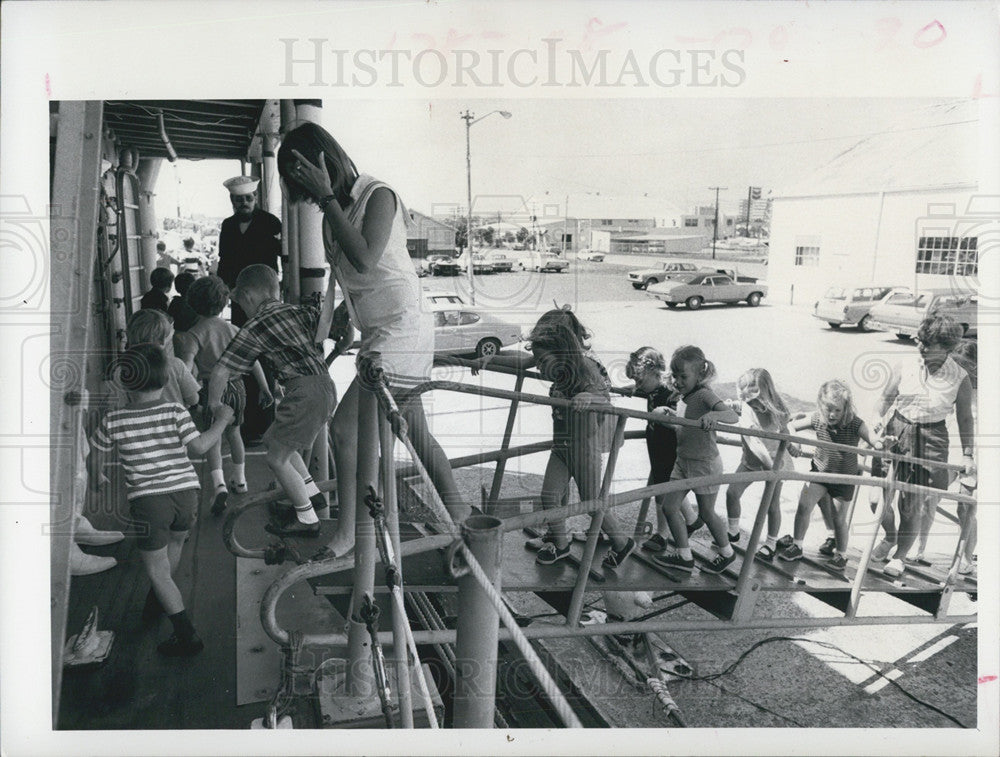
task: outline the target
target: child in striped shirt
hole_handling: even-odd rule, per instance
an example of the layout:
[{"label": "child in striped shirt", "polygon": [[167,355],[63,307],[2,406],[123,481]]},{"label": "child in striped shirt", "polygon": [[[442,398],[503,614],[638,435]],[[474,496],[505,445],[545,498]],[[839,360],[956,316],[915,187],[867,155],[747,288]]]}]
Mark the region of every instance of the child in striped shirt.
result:
[{"label": "child in striped shirt", "polygon": [[116,449],[124,470],[127,497],[131,516],[140,528],[139,548],[143,564],[152,584],[152,595],[143,611],[144,620],[155,616],[151,611],[156,600],[173,625],[173,634],[156,648],[164,656],[194,656],[204,647],[187,615],[180,592],[172,576],[179,563],[182,549],[197,509],[200,484],[189,455],[200,456],[220,440],[223,431],[233,418],[233,410],[224,406],[217,410],[211,428],[199,435],[188,412],[181,405],[161,397],[169,376],[168,360],[161,346],[140,344],[126,350],[119,362],[119,378],[128,392],[128,402],[123,408],[112,410],[104,416],[92,439],[93,454],[88,457],[89,486],[96,492],[105,480],[101,473],[106,455]]}]

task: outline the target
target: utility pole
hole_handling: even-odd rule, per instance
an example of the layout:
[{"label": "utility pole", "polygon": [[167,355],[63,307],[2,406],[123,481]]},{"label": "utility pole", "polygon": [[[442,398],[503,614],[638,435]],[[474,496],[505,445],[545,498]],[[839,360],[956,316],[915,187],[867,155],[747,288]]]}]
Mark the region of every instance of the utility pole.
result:
[{"label": "utility pole", "polygon": [[564,210],[564,221],[562,239],[562,254],[564,258],[566,254],[566,239],[568,218],[569,198],[568,194],[565,199]]},{"label": "utility pole", "polygon": [[751,204],[751,200],[753,189],[752,187],[748,187],[747,208],[745,231],[745,237],[750,238],[750,220]]},{"label": "utility pole", "polygon": [[715,260],[716,256],[716,243],[718,235],[718,228],[719,214],[718,210],[719,206],[719,191],[729,189],[725,187],[711,187],[708,189],[716,191],[715,211],[714,215],[713,232],[712,259]]}]

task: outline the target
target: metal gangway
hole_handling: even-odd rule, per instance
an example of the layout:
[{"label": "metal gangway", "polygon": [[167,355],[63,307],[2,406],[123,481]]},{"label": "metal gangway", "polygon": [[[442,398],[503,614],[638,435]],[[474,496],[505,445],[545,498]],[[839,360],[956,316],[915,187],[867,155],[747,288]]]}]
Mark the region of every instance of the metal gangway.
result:
[{"label": "metal gangway", "polygon": [[[290,558],[299,563],[276,580],[262,596],[260,618],[267,635],[282,647],[286,661],[282,683],[269,707],[265,725],[274,726],[293,689],[290,673],[297,665],[297,651],[307,644],[346,647],[345,695],[379,702],[388,728],[396,725],[383,645],[394,645],[397,718],[403,727],[414,727],[413,676],[429,726],[439,726],[416,645],[456,645],[450,656],[456,677],[454,727],[493,727],[498,641],[513,641],[566,726],[578,727],[581,723],[531,645],[533,639],[732,629],[766,629],[974,622],[977,616],[948,614],[954,591],[976,592],[976,580],[959,575],[958,569],[970,528],[974,496],[896,481],[891,473],[885,478],[780,469],[712,475],[610,493],[621,443],[644,436],[642,431],[625,432],[628,418],[679,426],[700,426],[697,421],[611,406],[574,410],[614,416],[615,435],[597,500],[571,502],[559,508],[502,516],[497,507],[508,460],[549,450],[552,441],[510,446],[518,410],[523,403],[571,408],[571,401],[524,393],[523,382],[540,374],[492,366],[491,371],[517,376],[512,391],[446,381],[428,381],[412,390],[413,396],[438,390],[506,400],[510,403],[501,444],[498,450],[452,459],[452,468],[496,463],[484,514],[474,514],[459,526],[453,522],[416,455],[395,401],[382,383],[359,392],[357,492],[360,500],[353,553],[345,557],[303,557],[291,538],[280,547],[245,547],[236,536],[236,521],[250,509],[268,505],[282,496],[280,490],[248,496],[230,511],[222,528],[226,545],[235,556],[277,562]],[[738,559],[720,574],[678,572],[659,566],[637,551],[618,570],[602,572],[594,568],[603,516],[606,510],[641,501],[634,537],[642,535],[650,500],[665,493],[706,485],[765,482],[746,548],[737,550]],[[860,533],[861,554],[849,556],[849,571],[839,572],[809,558],[786,565],[756,559],[769,510],[785,481],[814,481],[855,485],[855,500],[862,485],[883,488],[869,531]],[[937,511],[960,526],[949,564],[936,567],[907,565],[904,577],[894,579],[872,568],[872,555],[883,513],[899,492],[924,494],[959,503],[960,518],[939,507]],[[667,588],[708,610],[715,618],[680,620],[660,617],[583,625],[584,596],[588,589],[623,592]],[[308,581],[316,594],[350,594],[348,631],[309,634],[279,625],[275,608],[286,591]],[[574,554],[575,571],[537,564],[518,539],[503,539],[505,534],[584,514],[592,516],[582,551]],[[791,443],[962,471],[961,466],[933,462],[880,450],[856,448],[799,436],[716,424],[720,443],[738,444],[740,434],[779,441],[773,467],[778,469]],[[542,622],[520,627],[505,603],[501,591],[568,592],[563,622]],[[754,614],[758,599],[767,591],[804,591],[842,612],[836,617],[778,617]],[[397,478],[416,473],[426,485],[433,519],[412,538],[401,540]],[[424,592],[457,592],[460,611],[454,630],[429,618]],[[910,615],[863,615],[858,610],[865,593],[886,593],[905,601],[920,612]],[[389,592],[392,631],[379,631],[375,594]],[[406,446],[413,463],[396,468],[395,443]],[[412,631],[405,601],[427,628]],[[376,557],[381,561],[385,586],[376,589]],[[694,542],[690,542],[697,561],[711,560]],[[321,492],[336,489],[332,480],[318,483]],[[473,368],[472,362],[450,358],[446,362]]]}]

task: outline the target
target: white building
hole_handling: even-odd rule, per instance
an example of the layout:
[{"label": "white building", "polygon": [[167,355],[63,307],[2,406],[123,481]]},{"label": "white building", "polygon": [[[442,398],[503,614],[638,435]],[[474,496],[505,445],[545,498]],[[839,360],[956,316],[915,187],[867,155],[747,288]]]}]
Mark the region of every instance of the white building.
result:
[{"label": "white building", "polygon": [[997,216],[996,198],[977,197],[979,170],[996,168],[979,165],[980,135],[978,103],[963,101],[915,109],[912,119],[889,132],[868,136],[843,152],[801,184],[776,193],[773,201],[768,278],[771,301],[789,304],[811,304],[831,285],[878,283],[922,288],[952,286],[965,290],[978,288],[978,233]]}]

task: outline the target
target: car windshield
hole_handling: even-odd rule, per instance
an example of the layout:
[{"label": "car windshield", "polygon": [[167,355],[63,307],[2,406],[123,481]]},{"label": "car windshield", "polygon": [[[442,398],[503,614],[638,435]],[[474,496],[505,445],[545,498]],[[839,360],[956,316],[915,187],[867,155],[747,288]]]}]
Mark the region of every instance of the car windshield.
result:
[{"label": "car windshield", "polygon": [[915,306],[914,296],[910,293],[904,292],[899,292],[890,295],[883,301],[887,304],[910,306]]},{"label": "car windshield", "polygon": [[839,300],[846,299],[846,289],[839,287],[830,287],[824,295],[825,299]]}]

